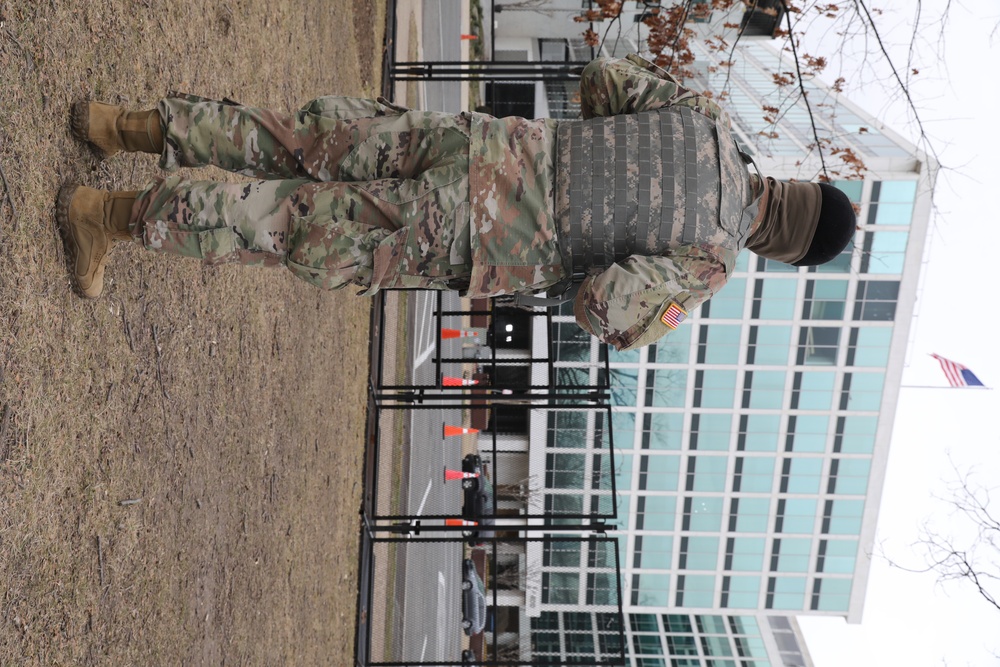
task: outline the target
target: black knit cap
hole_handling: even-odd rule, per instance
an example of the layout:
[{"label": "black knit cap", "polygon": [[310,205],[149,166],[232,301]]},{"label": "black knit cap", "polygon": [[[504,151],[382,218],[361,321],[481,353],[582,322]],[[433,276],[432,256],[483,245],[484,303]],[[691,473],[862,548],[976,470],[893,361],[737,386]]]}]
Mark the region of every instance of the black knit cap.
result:
[{"label": "black knit cap", "polygon": [[850,243],[856,230],[857,220],[855,212],[849,197],[838,189],[826,183],[818,183],[822,193],[820,217],[811,243],[805,255],[798,261],[793,263],[794,266],[810,266],[824,264],[836,258]]}]

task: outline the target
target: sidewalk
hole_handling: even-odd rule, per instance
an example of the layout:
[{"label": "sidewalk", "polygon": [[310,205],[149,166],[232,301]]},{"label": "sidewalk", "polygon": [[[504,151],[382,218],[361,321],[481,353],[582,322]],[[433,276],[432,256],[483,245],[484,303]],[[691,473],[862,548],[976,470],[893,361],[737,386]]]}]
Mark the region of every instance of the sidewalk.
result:
[{"label": "sidewalk", "polygon": [[[460,36],[469,32],[470,20],[470,4],[469,0],[396,0],[394,57],[396,62],[431,61],[463,61],[469,59],[469,43]],[[468,109],[468,82],[413,81],[393,83],[393,99],[397,104],[418,109],[457,113]]]}]

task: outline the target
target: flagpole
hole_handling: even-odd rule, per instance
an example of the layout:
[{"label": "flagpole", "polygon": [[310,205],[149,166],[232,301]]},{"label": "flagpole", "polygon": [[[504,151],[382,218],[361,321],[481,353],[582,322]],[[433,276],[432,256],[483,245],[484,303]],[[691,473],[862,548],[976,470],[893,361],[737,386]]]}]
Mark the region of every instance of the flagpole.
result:
[{"label": "flagpole", "polygon": [[941,389],[982,390],[991,390],[994,388],[980,385],[954,386],[917,385],[900,385],[900,388],[929,389]]}]

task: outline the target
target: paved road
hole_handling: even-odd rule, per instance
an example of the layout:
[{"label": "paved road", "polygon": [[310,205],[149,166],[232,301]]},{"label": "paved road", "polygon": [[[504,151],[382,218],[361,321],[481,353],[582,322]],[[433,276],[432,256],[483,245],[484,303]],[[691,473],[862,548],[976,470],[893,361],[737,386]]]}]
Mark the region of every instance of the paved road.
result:
[{"label": "paved road", "polygon": [[[461,652],[461,563],[464,552],[461,542],[414,542],[406,544],[403,644],[403,660],[412,662],[459,661]],[[455,437],[445,439],[442,434],[443,424],[462,424],[462,410],[454,408],[410,411],[410,453],[406,504],[402,509],[404,513],[416,516],[439,515],[461,516],[462,490],[460,481],[444,482],[444,468],[461,470],[461,438]],[[436,296],[432,293],[423,292],[415,294],[413,350],[415,384],[431,384],[436,375]],[[461,358],[462,338],[442,342],[442,357]],[[458,533],[426,530],[427,525],[440,525],[440,519],[425,520],[420,537],[457,537]],[[444,375],[461,376],[461,364],[444,364],[441,369]],[[455,309],[459,306],[456,294],[444,294],[444,310]],[[458,318],[452,317],[443,326],[460,329]]]},{"label": "paved road", "polygon": [[[423,57],[424,61],[461,61],[461,14],[455,0],[423,0],[422,6],[423,18],[422,33]],[[459,82],[444,82],[424,81],[424,106],[426,110],[443,111],[456,114],[461,112],[460,86]]]}]

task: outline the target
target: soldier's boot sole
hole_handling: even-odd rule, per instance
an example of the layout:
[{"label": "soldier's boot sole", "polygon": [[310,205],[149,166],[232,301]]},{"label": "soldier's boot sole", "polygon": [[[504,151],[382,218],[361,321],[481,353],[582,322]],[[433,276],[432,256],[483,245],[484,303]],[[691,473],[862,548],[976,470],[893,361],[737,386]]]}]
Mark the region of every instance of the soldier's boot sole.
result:
[{"label": "soldier's boot sole", "polygon": [[79,100],[72,105],[70,116],[71,129],[74,136],[82,141],[89,143],[107,157],[122,151],[156,153],[162,153],[164,144],[162,121],[157,109],[139,112],[129,112],[124,107],[86,100]]},{"label": "soldier's boot sole", "polygon": [[115,240],[130,239],[128,224],[132,205],[138,192],[107,192],[75,184],[66,184],[60,190],[57,200],[56,219],[65,243],[69,271],[74,289],[81,297],[95,300],[103,293],[105,268]]}]

